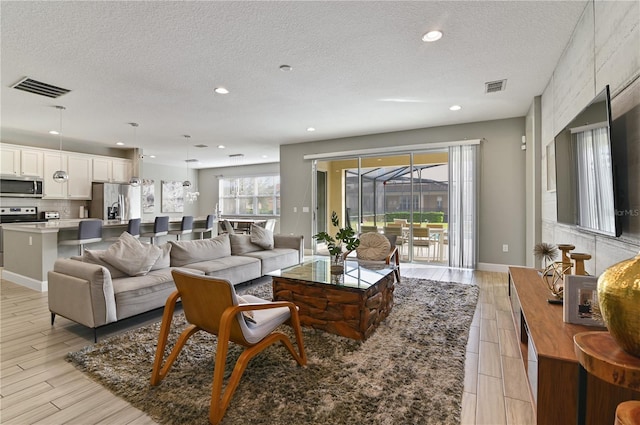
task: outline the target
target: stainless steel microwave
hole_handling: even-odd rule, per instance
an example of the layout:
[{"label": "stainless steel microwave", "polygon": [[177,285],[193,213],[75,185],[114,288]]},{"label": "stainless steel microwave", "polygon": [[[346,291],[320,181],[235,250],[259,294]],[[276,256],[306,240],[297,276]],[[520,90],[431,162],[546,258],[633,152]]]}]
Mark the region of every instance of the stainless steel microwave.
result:
[{"label": "stainless steel microwave", "polygon": [[5,197],[37,198],[41,198],[43,195],[43,183],[42,179],[31,177],[4,176],[0,176],[0,196]]}]

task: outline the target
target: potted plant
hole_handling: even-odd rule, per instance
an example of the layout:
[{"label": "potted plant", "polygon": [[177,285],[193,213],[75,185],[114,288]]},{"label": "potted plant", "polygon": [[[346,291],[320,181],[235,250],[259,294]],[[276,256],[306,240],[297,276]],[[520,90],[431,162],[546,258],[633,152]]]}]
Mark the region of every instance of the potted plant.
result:
[{"label": "potted plant", "polygon": [[333,210],[331,217],[332,225],[339,228],[339,229],[334,238],[326,232],[320,232],[314,235],[313,238],[320,242],[326,242],[328,250],[332,257],[333,267],[332,265],[332,270],[338,269],[334,266],[341,266],[343,252],[348,252],[353,250],[359,246],[360,242],[356,235],[354,230],[349,226],[342,228],[339,227],[339,219],[337,213]]}]

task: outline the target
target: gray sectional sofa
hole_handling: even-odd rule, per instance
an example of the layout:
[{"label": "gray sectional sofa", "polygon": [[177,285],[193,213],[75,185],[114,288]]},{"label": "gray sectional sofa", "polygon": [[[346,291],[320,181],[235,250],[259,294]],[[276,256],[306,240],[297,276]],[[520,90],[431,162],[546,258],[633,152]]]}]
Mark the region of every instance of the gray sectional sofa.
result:
[{"label": "gray sectional sofa", "polygon": [[172,268],[180,268],[195,273],[218,277],[236,284],[258,278],[270,272],[303,262],[303,236],[272,235],[271,242],[257,241],[260,245],[253,242],[250,235],[238,234],[225,234],[209,239],[185,241],[171,241],[159,247],[141,243],[124,233],[120,240],[106,250],[98,251],[85,250],[83,256],[56,260],[53,270],[48,272],[48,296],[52,325],[57,314],[93,329],[164,306],[166,299],[175,289],[171,273]]}]

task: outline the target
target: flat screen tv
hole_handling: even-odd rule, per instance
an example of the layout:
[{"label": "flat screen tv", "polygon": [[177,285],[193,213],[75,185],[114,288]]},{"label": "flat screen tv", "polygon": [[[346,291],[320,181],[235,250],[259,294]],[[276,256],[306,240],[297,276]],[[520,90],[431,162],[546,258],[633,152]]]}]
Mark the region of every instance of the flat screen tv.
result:
[{"label": "flat screen tv", "polygon": [[555,138],[557,217],[558,222],[577,226],[579,229],[611,236],[620,236],[621,228],[616,212],[616,198],[614,165],[611,134],[611,115],[609,86],[606,86]]}]

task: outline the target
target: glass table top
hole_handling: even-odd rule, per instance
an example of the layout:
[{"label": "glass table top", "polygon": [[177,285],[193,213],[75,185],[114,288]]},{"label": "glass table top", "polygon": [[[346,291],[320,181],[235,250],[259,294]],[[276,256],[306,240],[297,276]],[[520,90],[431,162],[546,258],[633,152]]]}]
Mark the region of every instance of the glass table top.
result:
[{"label": "glass table top", "polygon": [[384,277],[393,272],[394,266],[384,264],[360,263],[357,261],[348,260],[344,262],[344,271],[341,273],[331,273],[331,262],[329,258],[323,258],[321,259],[313,259],[298,265],[268,273],[269,276],[285,278],[324,284],[365,290],[379,282]]}]

